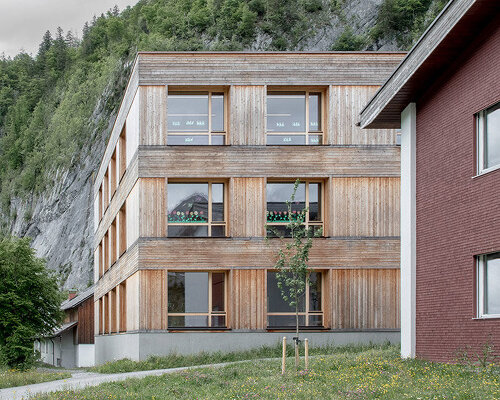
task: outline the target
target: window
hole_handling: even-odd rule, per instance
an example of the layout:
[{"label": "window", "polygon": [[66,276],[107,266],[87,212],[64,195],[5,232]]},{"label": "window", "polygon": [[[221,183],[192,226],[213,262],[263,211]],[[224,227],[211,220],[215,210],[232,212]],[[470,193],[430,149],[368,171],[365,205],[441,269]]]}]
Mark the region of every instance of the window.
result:
[{"label": "window", "polygon": [[495,168],[500,167],[500,103],[498,103],[493,106],[480,112],[476,115],[477,127],[478,155],[478,173],[487,172]]},{"label": "window", "polygon": [[169,183],[167,187],[168,211],[168,236],[171,237],[225,237],[226,214],[225,205],[225,184],[222,182],[215,182]]},{"label": "window", "polygon": [[477,302],[478,310],[478,317],[496,317],[500,318],[500,253],[496,253],[492,254],[478,256],[477,277],[477,290],[478,298]]},{"label": "window", "polygon": [[119,240],[119,258],[127,249],[127,240],[126,233],[127,235],[126,213],[126,204],[124,203],[119,212],[118,218],[119,224],[119,234],[118,232]]},{"label": "window", "polygon": [[[322,186],[321,182],[309,181],[299,183],[295,196],[295,200],[291,205],[292,219],[302,218],[306,228],[313,228],[313,232],[318,232],[323,226],[323,211]],[[289,222],[288,207],[286,202],[289,201],[294,189],[294,182],[268,182],[266,190],[267,202],[266,222],[268,227],[267,232],[267,236],[276,236],[276,233],[289,238],[290,234],[286,226]],[[307,207],[308,211],[304,212]]]},{"label": "window", "polygon": [[[323,327],[322,275],[321,272],[310,272],[308,278],[310,284],[306,284],[306,290],[299,300],[299,325],[303,327]],[[267,324],[269,328],[295,327],[295,308],[290,307],[288,303],[283,300],[276,275],[275,271],[268,271],[267,276]]]},{"label": "window", "polygon": [[119,159],[118,163],[119,171],[119,179],[120,181],[125,173],[127,165],[126,164],[126,127],[125,124],[120,135],[119,142]]},{"label": "window", "polygon": [[168,130],[167,145],[225,145],[225,97],[223,92],[193,92],[169,93],[167,105],[168,111],[167,119],[168,121]]},{"label": "window", "polygon": [[198,328],[202,327],[209,328],[222,328],[226,327],[226,312],[225,307],[226,301],[225,276],[225,272],[168,272],[168,328]]},{"label": "window", "polygon": [[127,309],[126,298],[127,294],[126,293],[126,281],[123,281],[119,286],[119,316],[120,314],[119,321],[119,331],[124,333],[127,329]]},{"label": "window", "polygon": [[321,111],[322,97],[321,93],[305,91],[299,92],[279,92],[268,92],[267,99],[267,145],[320,145],[323,143],[322,127],[322,115]]}]

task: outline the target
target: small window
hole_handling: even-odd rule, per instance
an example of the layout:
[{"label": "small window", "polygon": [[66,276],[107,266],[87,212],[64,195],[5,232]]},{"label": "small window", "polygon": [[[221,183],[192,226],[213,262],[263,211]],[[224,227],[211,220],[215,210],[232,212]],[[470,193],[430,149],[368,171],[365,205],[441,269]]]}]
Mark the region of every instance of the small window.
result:
[{"label": "small window", "polygon": [[295,182],[268,182],[266,189],[267,202],[266,223],[268,227],[267,232],[267,236],[272,237],[278,235],[286,237],[290,237],[291,233],[286,226],[291,219],[295,219],[302,218],[306,228],[312,228],[316,232],[323,229],[323,205],[322,186],[321,182],[308,181],[299,183],[295,196],[295,200],[291,205],[291,217],[289,214],[287,203],[290,199],[294,189]]},{"label": "small window", "polygon": [[168,214],[168,237],[222,237],[226,236],[226,218],[225,183],[216,181],[212,182],[172,183],[167,184]]},{"label": "small window", "polygon": [[500,103],[498,103],[493,106],[480,112],[476,115],[477,127],[478,151],[478,173],[488,172],[493,169],[500,167]]},{"label": "small window", "polygon": [[169,93],[167,106],[168,110],[168,130],[167,145],[224,145],[226,141],[225,136],[225,97],[223,92],[193,92]]},{"label": "small window", "polygon": [[226,301],[225,276],[225,272],[168,272],[168,328],[226,328],[226,311],[225,307]]},{"label": "small window", "polygon": [[267,99],[267,145],[320,145],[323,143],[322,120],[322,94],[319,92],[311,92],[307,91],[299,92],[273,92],[268,92]]},{"label": "small window", "polygon": [[[322,276],[321,272],[311,272],[308,277],[308,281],[305,292],[299,300],[299,326],[304,327],[323,327],[323,312],[322,289]],[[296,317],[295,308],[290,306],[282,297],[281,292],[278,286],[278,280],[274,271],[268,271],[267,276],[267,324],[269,328],[278,328],[295,327],[296,321]]]},{"label": "small window", "polygon": [[496,253],[492,254],[478,256],[477,279],[478,284],[477,288],[478,300],[477,298],[478,312],[478,317],[496,317],[500,318],[500,253]]}]

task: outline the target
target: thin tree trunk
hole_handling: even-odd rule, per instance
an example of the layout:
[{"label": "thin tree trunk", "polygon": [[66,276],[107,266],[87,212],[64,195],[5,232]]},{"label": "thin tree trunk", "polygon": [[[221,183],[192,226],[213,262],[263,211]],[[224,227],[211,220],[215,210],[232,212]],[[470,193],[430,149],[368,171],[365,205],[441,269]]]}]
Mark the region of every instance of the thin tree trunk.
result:
[{"label": "thin tree trunk", "polygon": [[297,371],[299,367],[299,318],[298,301],[298,297],[299,296],[295,295],[295,299],[296,317],[296,331],[295,352],[295,365]]}]

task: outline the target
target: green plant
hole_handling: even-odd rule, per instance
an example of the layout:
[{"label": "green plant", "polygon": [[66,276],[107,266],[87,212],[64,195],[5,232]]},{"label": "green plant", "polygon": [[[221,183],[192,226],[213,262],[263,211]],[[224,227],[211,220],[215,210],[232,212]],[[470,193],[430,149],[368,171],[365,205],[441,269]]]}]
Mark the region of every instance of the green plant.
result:
[{"label": "green plant", "polygon": [[336,51],[358,51],[364,48],[367,41],[365,37],[361,35],[356,35],[350,26],[347,26],[341,35],[337,38],[336,42],[332,45],[331,50]]}]

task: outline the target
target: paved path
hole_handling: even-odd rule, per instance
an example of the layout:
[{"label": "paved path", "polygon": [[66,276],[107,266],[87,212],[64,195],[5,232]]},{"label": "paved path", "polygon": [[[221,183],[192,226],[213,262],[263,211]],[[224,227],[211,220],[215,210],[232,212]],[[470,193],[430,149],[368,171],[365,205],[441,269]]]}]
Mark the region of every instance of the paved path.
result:
[{"label": "paved path", "polygon": [[[27,399],[36,394],[44,393],[67,390],[81,389],[90,386],[95,386],[107,382],[122,381],[131,378],[142,378],[148,376],[157,376],[196,368],[215,367],[222,367],[226,365],[238,363],[243,361],[207,365],[203,365],[165,369],[132,372],[112,374],[105,374],[85,372],[77,372],[73,374],[71,378],[29,385],[4,389],[0,389],[0,400],[16,400]],[[258,361],[256,360],[247,360],[250,361]]]}]

